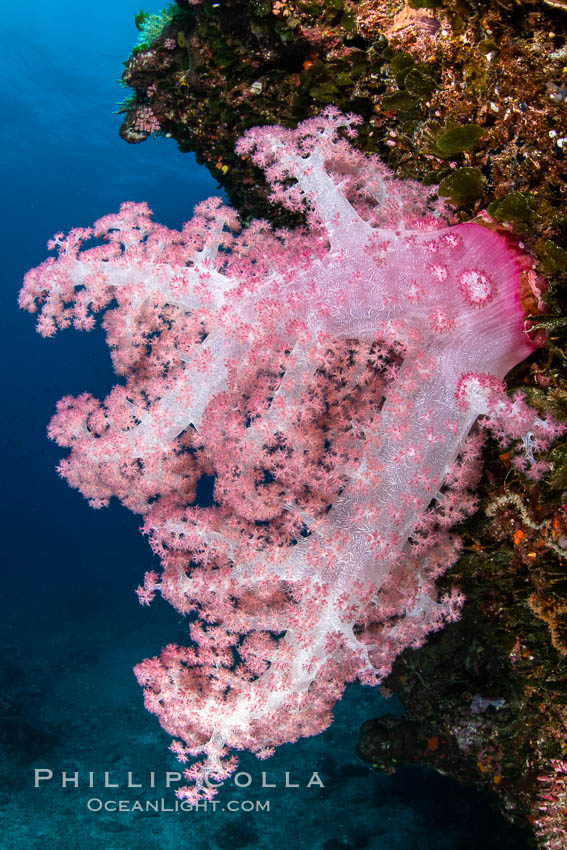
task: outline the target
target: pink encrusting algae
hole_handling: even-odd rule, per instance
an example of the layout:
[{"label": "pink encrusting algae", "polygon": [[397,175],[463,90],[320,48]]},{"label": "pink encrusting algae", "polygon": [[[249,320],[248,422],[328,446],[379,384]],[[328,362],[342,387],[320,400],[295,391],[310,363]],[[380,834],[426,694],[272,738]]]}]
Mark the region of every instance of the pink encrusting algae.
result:
[{"label": "pink encrusting algae", "polygon": [[[236,149],[265,170],[275,202],[306,213],[305,228],[274,231],[262,220],[241,228],[235,212],[216,199],[203,202],[179,233],[152,222],[147,205],[128,203],[90,228],[54,237],[58,254],[27,274],[19,303],[30,312],[40,309],[38,331],[47,336],[68,325],[89,329],[100,311],[116,371],[122,380],[102,402],[87,394],[62,399],[49,428],[50,437],[71,450],[60,466],[61,475],[97,508],[114,496],[144,517],[144,529],[164,571],[147,573],[138,598],[147,605],[157,591],[190,620],[190,646],[170,645],[135,668],[148,708],[175,739],[172,749],[181,761],[196,757],[180,796],[192,800],[215,793],[206,778],[223,779],[235,768],[234,750],[247,749],[265,758],[279,745],[326,729],[347,682],[380,683],[402,649],[421,646],[429,633],[458,618],[463,599],[457,589],[439,599],[434,581],[458,559],[460,542],[450,528],[474,512],[483,438],[488,429],[503,444],[522,439],[537,451],[551,443],[561,427],[538,417],[519,394],[509,399],[501,379],[538,344],[526,324],[526,314],[537,309],[541,285],[523,248],[487,217],[455,225],[446,208],[419,184],[395,179],[378,158],[360,154],[349,142],[358,119],[332,109],[292,130],[269,126],[248,131]],[[214,481],[214,502],[206,508],[195,503],[196,485],[204,475]],[[518,450],[515,463],[529,475],[539,476],[543,466]]]}]

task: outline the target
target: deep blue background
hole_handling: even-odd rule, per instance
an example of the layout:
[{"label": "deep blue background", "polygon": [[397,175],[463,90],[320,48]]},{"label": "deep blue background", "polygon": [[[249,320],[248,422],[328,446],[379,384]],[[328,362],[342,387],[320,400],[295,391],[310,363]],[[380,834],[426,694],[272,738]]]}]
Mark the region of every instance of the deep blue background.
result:
[{"label": "deep blue background", "polygon": [[[16,297],[25,271],[46,258],[46,242],[56,231],[90,225],[97,217],[117,209],[123,200],[148,201],[158,220],[174,228],[182,225],[198,201],[219,191],[206,169],[196,167],[193,156],[179,154],[174,143],[160,138],[132,147],[118,137],[121,116],[113,114],[127,90],[116,84],[137,35],[133,22],[135,8],[131,0],[109,0],[80,2],[40,0],[3,11],[3,72],[0,76],[3,120],[0,124],[4,240],[0,314],[6,403],[1,414],[6,429],[4,470],[9,481],[3,515],[7,530],[4,543],[7,571],[6,599],[12,611],[15,601],[33,605],[74,591],[67,584],[71,559],[76,580],[92,570],[95,583],[102,564],[89,563],[85,557],[85,539],[90,546],[112,531],[112,520],[104,513],[94,514],[80,498],[52,475],[61,451],[47,442],[44,431],[60,395],[90,390],[94,395],[105,394],[114,382],[101,334],[65,333],[46,341],[34,333],[34,318],[17,310]],[[136,526],[135,520],[123,513],[114,521]]]}]

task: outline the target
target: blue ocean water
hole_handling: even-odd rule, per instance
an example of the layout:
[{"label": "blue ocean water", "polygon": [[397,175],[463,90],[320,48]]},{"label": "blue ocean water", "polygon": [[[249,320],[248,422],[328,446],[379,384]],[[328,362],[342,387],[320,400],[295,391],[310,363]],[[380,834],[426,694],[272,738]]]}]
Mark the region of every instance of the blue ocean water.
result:
[{"label": "blue ocean water", "polygon": [[[179,767],[155,718],[146,713],[131,667],[167,643],[185,640],[186,625],[165,603],[141,609],[133,591],[152,564],[152,554],[138,530],[139,520],[116,505],[95,512],[59,479],[54,469],[62,452],[47,440],[46,427],[59,397],[84,391],[103,397],[115,381],[101,333],[65,332],[48,341],[35,334],[31,316],[17,310],[17,294],[25,271],[46,258],[46,242],[56,231],[88,225],[126,200],[147,201],[160,222],[179,228],[197,202],[219,191],[212,177],[190,155],[178,153],[173,141],[155,139],[130,147],[117,136],[121,117],[113,113],[125,93],[116,82],[137,35],[132,0],[37,0],[32,4],[8,6],[2,13],[3,72],[0,78],[3,120],[0,126],[3,258],[0,316],[5,392],[1,413],[3,586],[0,626],[0,745],[5,752],[0,767],[0,845],[4,848],[81,848],[273,848],[404,850],[471,850],[520,846],[519,839],[490,808],[488,799],[439,776],[412,769],[386,778],[355,757],[358,728],[367,718],[393,710],[375,689],[352,687],[337,708],[335,724],[323,735],[284,747],[267,763],[243,755],[241,787],[227,783],[215,811],[139,813],[132,803],[164,797],[166,808],[174,806],[174,795],[163,787],[164,775]],[[324,786],[304,787],[315,770]],[[261,787],[263,770],[275,788]],[[36,768],[46,780],[34,786]]]}]

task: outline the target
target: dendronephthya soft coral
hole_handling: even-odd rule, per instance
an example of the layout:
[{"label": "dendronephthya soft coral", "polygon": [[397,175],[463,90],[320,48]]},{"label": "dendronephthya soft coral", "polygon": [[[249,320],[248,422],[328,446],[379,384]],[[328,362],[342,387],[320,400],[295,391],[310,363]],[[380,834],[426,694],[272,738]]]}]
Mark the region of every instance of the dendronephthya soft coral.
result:
[{"label": "dendronephthya soft coral", "polygon": [[[379,683],[403,648],[421,645],[429,632],[458,617],[463,598],[457,590],[439,600],[434,580],[458,559],[459,541],[449,528],[473,512],[483,430],[470,431],[480,413],[499,440],[526,438],[536,450],[552,441],[559,426],[539,418],[520,397],[508,398],[501,379],[537,347],[524,316],[537,311],[541,284],[523,247],[486,217],[454,226],[446,209],[420,184],[395,179],[378,158],[359,154],[343,136],[354,136],[357,119],[332,109],[292,130],[269,126],[248,131],[237,148],[265,170],[274,201],[307,213],[306,228],[274,231],[260,220],[241,230],[235,213],[215,198],[202,204],[179,233],[153,223],[145,204],[124,204],[119,213],[50,243],[59,253],[27,275],[19,303],[31,312],[41,307],[39,329],[45,336],[71,324],[89,329],[100,310],[120,382],[102,403],[87,394],[61,399],[48,433],[70,451],[59,472],[96,507],[114,496],[144,516],[146,533],[162,562],[163,574],[148,573],[138,596],[147,605],[157,590],[190,620],[191,646],[171,646],[135,668],[148,707],[176,740],[171,748],[183,762],[189,755],[201,759],[186,772],[193,785],[178,793],[190,799],[213,793],[206,778],[222,779],[235,768],[231,750],[248,749],[265,758],[279,744],[324,730],[347,682]],[[205,475],[215,477],[212,506],[195,504],[196,483]],[[518,462],[530,475],[541,472],[528,461],[519,453]],[[82,247],[93,236],[101,243]]]}]

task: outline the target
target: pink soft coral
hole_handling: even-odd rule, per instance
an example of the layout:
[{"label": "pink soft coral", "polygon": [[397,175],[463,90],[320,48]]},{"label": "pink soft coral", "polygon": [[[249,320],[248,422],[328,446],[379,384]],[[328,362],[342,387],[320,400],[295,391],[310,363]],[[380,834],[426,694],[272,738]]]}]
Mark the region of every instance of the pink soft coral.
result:
[{"label": "pink soft coral", "polygon": [[[235,213],[215,198],[203,203],[179,233],[153,223],[146,205],[126,204],[90,228],[54,238],[59,256],[28,273],[19,303],[31,312],[40,307],[39,331],[45,335],[70,324],[89,329],[100,310],[117,373],[124,379],[102,403],[87,394],[60,401],[49,435],[71,451],[59,471],[97,507],[114,495],[144,518],[144,528],[164,567],[161,578],[150,572],[137,594],[147,605],[157,590],[182,614],[192,614],[190,648],[172,645],[135,668],[148,707],[176,740],[172,748],[183,762],[190,755],[202,760],[186,772],[193,786],[179,792],[190,799],[207,792],[206,777],[224,778],[235,766],[229,751],[246,748],[265,758],[279,744],[322,731],[331,721],[331,709],[349,681],[379,683],[403,648],[422,645],[428,633],[457,618],[463,600],[458,591],[438,600],[434,582],[458,557],[459,541],[448,529],[474,511],[482,436],[468,434],[480,413],[501,440],[526,436],[539,448],[551,441],[557,427],[539,419],[520,397],[510,401],[501,381],[510,368],[533,352],[535,343],[527,332],[522,302],[538,293],[530,259],[486,218],[450,227],[448,212],[420,184],[396,180],[378,159],[358,153],[338,131],[354,136],[357,119],[332,110],[291,130],[270,126],[248,132],[237,148],[265,170],[276,202],[307,213],[308,227],[289,233],[257,220],[241,231]],[[195,505],[196,484],[203,475],[214,476],[214,505]]]}]

